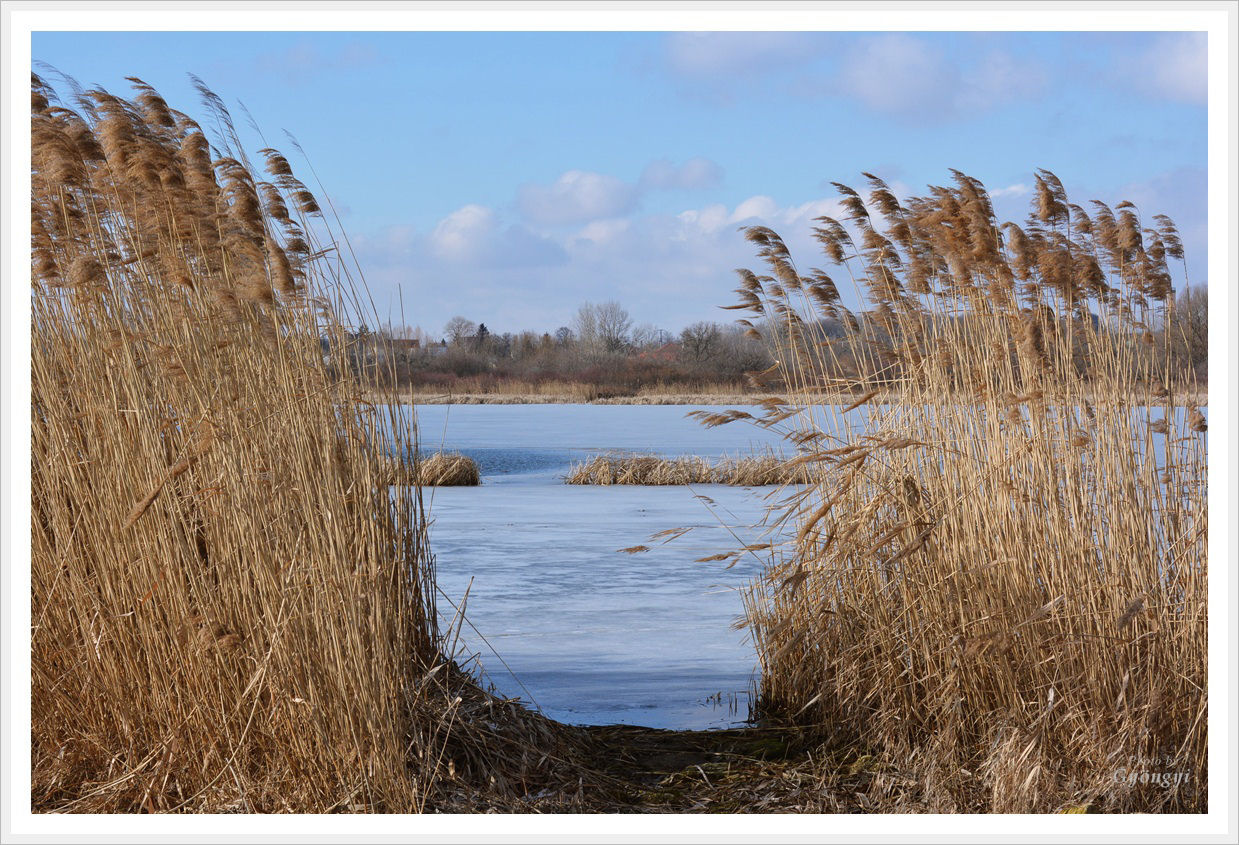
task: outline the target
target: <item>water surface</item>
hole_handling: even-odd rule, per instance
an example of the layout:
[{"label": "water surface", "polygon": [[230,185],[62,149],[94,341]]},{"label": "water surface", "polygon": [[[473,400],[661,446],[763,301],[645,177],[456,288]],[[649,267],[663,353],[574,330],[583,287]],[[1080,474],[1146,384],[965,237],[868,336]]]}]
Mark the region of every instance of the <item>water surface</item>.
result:
[{"label": "water surface", "polygon": [[[739,590],[760,570],[762,561],[750,555],[731,568],[697,559],[768,539],[759,524],[775,488],[579,486],[562,483],[571,465],[594,454],[619,451],[710,457],[787,449],[778,435],[742,421],[708,430],[686,416],[686,406],[554,405],[421,406],[416,411],[423,451],[442,449],[464,452],[480,463],[482,487],[429,489],[431,547],[437,558],[439,585],[450,599],[439,600],[444,630],[468,590],[467,617],[459,643],[462,661],[473,655],[499,693],[538,705],[548,716],[574,724],[626,723],[669,728],[721,728],[745,718],[756,661],[751,643],[730,625],[743,613]],[[675,527],[692,529],[666,544],[650,535]],[[1154,456],[1160,466],[1165,460],[1165,437],[1153,438]],[[1162,416],[1160,411],[1133,407],[1133,421]],[[627,555],[619,549],[646,544],[648,552]],[[859,408],[857,423],[871,410]]]},{"label": "water surface", "polygon": [[[430,542],[437,559],[439,587],[457,604],[468,590],[466,618],[459,651],[476,657],[499,693],[534,703],[551,718],[582,724],[626,723],[669,728],[724,727],[747,717],[747,693],[755,677],[755,654],[746,634],[730,627],[742,611],[739,589],[760,569],[760,561],[751,556],[731,568],[697,559],[761,539],[760,521],[772,488],[579,486],[562,483],[571,465],[591,455],[616,451],[717,457],[781,447],[778,435],[741,422],[708,430],[685,416],[685,406],[555,405],[421,406],[416,411],[423,451],[458,450],[479,462],[483,485],[475,488],[440,488],[427,492],[431,518]],[[650,537],[657,532],[686,526],[692,530],[669,543]],[[455,611],[440,597],[440,611],[445,630]],[[649,552],[626,554],[619,549],[647,544]]]}]

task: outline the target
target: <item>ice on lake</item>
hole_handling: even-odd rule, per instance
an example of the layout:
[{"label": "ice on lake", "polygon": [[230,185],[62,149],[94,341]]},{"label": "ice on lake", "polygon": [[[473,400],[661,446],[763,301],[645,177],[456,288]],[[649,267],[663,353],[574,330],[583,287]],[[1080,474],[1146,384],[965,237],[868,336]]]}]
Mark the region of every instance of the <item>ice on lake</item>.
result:
[{"label": "ice on lake", "polygon": [[[596,454],[619,451],[716,457],[774,449],[791,454],[780,435],[743,422],[708,429],[686,416],[685,406],[533,405],[419,406],[417,417],[423,451],[458,450],[479,462],[483,486],[429,489],[431,549],[437,557],[439,586],[449,598],[438,601],[444,631],[454,615],[452,604],[468,593],[467,622],[462,628],[458,660],[474,657],[500,694],[520,698],[560,721],[582,724],[626,723],[668,728],[725,727],[747,717],[748,691],[756,679],[756,656],[746,634],[730,626],[742,613],[741,590],[759,572],[763,562],[750,555],[731,568],[697,559],[767,539],[760,524],[774,488],[577,486],[562,483],[572,463]],[[650,538],[659,531],[691,526],[692,531],[666,544]],[[1154,460],[1164,463],[1164,437],[1154,439]],[[619,549],[646,544],[650,551],[625,555]],[[1136,409],[1135,418],[1148,418],[1150,409]]]},{"label": "ice on lake", "polygon": [[[461,451],[480,463],[482,486],[428,489],[431,547],[437,559],[439,587],[456,603],[469,594],[458,660],[475,655],[499,693],[535,704],[549,717],[577,724],[625,723],[668,728],[725,727],[747,717],[748,691],[755,679],[756,657],[746,633],[730,626],[742,613],[740,590],[762,566],[752,555],[727,570],[724,563],[696,560],[763,539],[760,523],[773,488],[575,486],[562,483],[571,464],[595,454],[619,451],[715,457],[784,448],[779,435],[741,422],[708,430],[687,417],[684,406],[464,405],[419,407],[416,412],[423,451]],[[650,537],[659,531],[692,526],[692,530],[669,543]],[[441,596],[440,614],[445,631],[455,611]],[[647,544],[649,552],[626,554],[619,549]]]}]

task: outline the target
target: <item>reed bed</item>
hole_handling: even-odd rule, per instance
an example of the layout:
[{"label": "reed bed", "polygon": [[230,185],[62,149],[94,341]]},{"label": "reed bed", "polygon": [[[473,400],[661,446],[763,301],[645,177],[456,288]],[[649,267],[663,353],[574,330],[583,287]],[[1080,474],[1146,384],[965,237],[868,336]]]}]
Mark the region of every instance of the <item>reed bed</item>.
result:
[{"label": "reed bed", "polygon": [[667,458],[650,455],[598,455],[573,466],[565,479],[565,483],[577,485],[674,485],[719,484],[737,486],[758,486],[800,484],[808,482],[810,476],[803,464],[791,464],[776,455],[724,458],[714,463],[698,456]]},{"label": "reed bed", "polygon": [[[264,148],[260,168],[250,163],[223,102],[200,84],[212,135],[137,79],[134,99],[73,87],[72,109],[38,76],[32,77],[31,513],[32,806],[37,812],[415,811],[461,805],[479,795],[513,796],[553,764],[556,746],[529,714],[497,718],[496,703],[450,664],[451,643],[438,631],[434,575],[419,487],[390,487],[384,449],[417,452],[410,414],[364,401],[348,363],[342,314],[360,312],[364,288],[349,273],[332,225],[282,153]],[[459,457],[433,456],[421,466],[438,481],[477,475]]]},{"label": "reed bed", "polygon": [[[837,184],[849,219],[821,218],[815,232],[831,270],[799,270],[777,233],[758,226],[746,231],[768,268],[763,275],[742,269],[739,304],[775,338],[778,374],[793,390],[767,399],[758,413],[699,414],[708,426],[744,419],[785,433],[814,482],[788,498],[776,517],[795,539],[781,548],[747,598],[747,616],[763,665],[759,705],[764,715],[812,726],[826,746],[851,749],[867,770],[864,806],[877,810],[1017,812],[1207,810],[1207,427],[1189,373],[1176,373],[1156,332],[1173,306],[1172,260],[1183,255],[1172,221],[1157,215],[1147,226],[1132,203],[1073,205],[1053,173],[1038,171],[1033,208],[1025,225],[999,224],[982,183],[956,171],[952,185],[901,201],[875,176],[868,197]],[[844,354],[865,364],[861,377],[845,385],[830,381],[834,357]],[[846,406],[816,403],[812,396],[843,389],[857,397]],[[819,333],[824,316],[850,327],[842,339]],[[863,310],[845,308],[839,286],[852,284]]]}]

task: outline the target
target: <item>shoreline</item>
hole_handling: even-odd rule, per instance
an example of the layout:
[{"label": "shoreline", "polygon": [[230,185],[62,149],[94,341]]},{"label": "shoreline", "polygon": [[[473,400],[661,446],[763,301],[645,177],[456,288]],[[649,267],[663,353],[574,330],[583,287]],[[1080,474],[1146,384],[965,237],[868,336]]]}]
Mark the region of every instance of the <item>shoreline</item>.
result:
[{"label": "shoreline", "polygon": [[[641,394],[590,399],[564,394],[545,395],[525,393],[404,394],[368,391],[363,395],[368,402],[409,405],[510,405],[535,404],[623,405],[744,406],[757,406],[776,393],[748,394]],[[817,394],[812,398],[794,395],[785,397],[795,405],[811,404],[820,405],[850,405],[860,397],[856,394],[836,394]],[[1196,405],[1203,408],[1209,405],[1207,390],[1186,394],[1176,402],[1176,406]],[[869,400],[881,404],[895,397],[879,395]]]},{"label": "shoreline", "polygon": [[536,394],[422,394],[410,395],[367,393],[366,400],[418,405],[491,404],[497,405],[528,404],[638,405],[758,405],[769,394],[656,394],[607,397],[591,399],[563,394],[540,395]]}]

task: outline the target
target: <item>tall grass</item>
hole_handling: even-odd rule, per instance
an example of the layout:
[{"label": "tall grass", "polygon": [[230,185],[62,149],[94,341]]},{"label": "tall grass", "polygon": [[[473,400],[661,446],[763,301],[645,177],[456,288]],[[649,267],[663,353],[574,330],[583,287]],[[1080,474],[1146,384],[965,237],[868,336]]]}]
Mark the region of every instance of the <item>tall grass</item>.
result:
[{"label": "tall grass", "polygon": [[[36,810],[109,811],[223,810],[320,812],[336,809],[421,810],[435,778],[454,707],[430,682],[438,663],[433,560],[427,551],[419,489],[387,487],[378,441],[414,444],[408,416],[363,403],[342,359],[344,333],[336,316],[355,292],[328,233],[317,202],[280,153],[266,148],[262,172],[247,159],[223,103],[203,87],[214,138],[138,80],[132,101],[97,90],[77,91],[72,110],[37,76],[32,83],[32,680],[32,803]],[[319,337],[334,338],[327,354]]]},{"label": "tall grass", "polygon": [[[874,176],[868,198],[837,184],[848,219],[821,218],[815,233],[832,270],[798,270],[779,235],[761,226],[746,230],[768,267],[766,276],[742,270],[738,306],[767,321],[790,395],[767,399],[760,423],[784,429],[816,481],[779,515],[795,537],[748,597],[748,619],[761,655],[763,712],[817,726],[824,739],[874,755],[870,807],[1038,813],[1082,806],[1109,811],[1204,811],[1206,807],[1207,506],[1205,418],[1191,402],[1191,373],[1172,371],[1167,345],[1153,340],[1174,304],[1170,261],[1183,255],[1172,221],[1159,215],[1146,227],[1132,203],[1072,205],[1055,175],[1039,170],[1032,212],[1024,225],[999,224],[982,183],[957,172],[951,185],[902,201]],[[847,389],[862,409],[813,403],[813,395]],[[834,362],[843,355],[863,364],[859,378],[842,383]],[[824,317],[846,324],[846,336],[831,339],[820,332]],[[842,285],[852,285],[862,309],[845,308]],[[1182,775],[1172,786],[1147,781],[1159,772]]]}]

